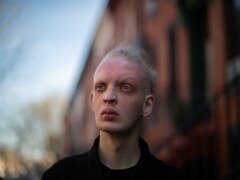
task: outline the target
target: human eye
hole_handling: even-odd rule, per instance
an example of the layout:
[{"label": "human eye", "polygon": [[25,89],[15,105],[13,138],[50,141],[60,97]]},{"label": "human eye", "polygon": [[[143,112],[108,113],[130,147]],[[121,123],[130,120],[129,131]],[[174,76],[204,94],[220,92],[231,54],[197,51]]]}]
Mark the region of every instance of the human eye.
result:
[{"label": "human eye", "polygon": [[132,86],[128,84],[125,84],[121,85],[121,90],[124,92],[131,92],[132,90]]},{"label": "human eye", "polygon": [[105,84],[101,83],[97,84],[96,83],[95,90],[99,92],[104,91],[106,87]]}]

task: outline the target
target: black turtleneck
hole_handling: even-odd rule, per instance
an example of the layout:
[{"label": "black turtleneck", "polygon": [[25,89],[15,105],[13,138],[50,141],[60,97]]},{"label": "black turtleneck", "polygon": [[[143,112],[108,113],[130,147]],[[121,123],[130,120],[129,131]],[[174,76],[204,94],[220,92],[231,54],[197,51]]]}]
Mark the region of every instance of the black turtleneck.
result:
[{"label": "black turtleneck", "polygon": [[62,180],[97,180],[101,179],[108,180],[125,180],[144,179],[148,180],[159,179],[163,179],[175,180],[173,179],[181,180],[186,179],[183,173],[178,169],[154,157],[150,152],[147,143],[140,137],[139,141],[141,152],[141,156],[138,162],[135,166],[129,168],[123,169],[114,170],[109,168],[102,164],[98,155],[99,138],[98,136],[95,140],[91,150],[83,154],[71,156],[58,161],[54,165],[44,172],[41,180],[55,180],[53,179]]}]

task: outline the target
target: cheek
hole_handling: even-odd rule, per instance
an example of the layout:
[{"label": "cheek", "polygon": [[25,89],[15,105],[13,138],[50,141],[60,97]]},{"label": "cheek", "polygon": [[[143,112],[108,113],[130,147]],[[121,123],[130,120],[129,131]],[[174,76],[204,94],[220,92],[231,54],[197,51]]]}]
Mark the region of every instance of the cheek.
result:
[{"label": "cheek", "polygon": [[135,113],[140,114],[142,113],[143,105],[143,101],[142,101],[138,99],[133,99],[135,100],[128,99],[128,101],[125,101],[122,106],[126,112],[130,113],[130,115],[132,114],[137,114]]},{"label": "cheek", "polygon": [[94,109],[94,101],[93,94],[91,94],[90,102],[90,106],[93,111]]},{"label": "cheek", "polygon": [[98,107],[98,106],[99,102],[98,104],[99,100],[98,99],[100,98],[95,97],[97,96],[92,95],[91,100],[91,106],[93,111],[96,111]]}]

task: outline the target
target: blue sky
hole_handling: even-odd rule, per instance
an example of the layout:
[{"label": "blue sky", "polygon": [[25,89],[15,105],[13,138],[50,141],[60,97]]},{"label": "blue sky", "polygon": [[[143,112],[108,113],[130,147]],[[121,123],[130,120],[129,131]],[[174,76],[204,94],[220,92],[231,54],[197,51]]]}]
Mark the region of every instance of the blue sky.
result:
[{"label": "blue sky", "polygon": [[8,21],[7,30],[0,35],[3,41],[2,45],[5,53],[5,59],[7,54],[11,54],[11,61],[15,62],[13,67],[8,71],[6,76],[0,83],[0,90],[10,92],[17,95],[21,100],[37,99],[50,94],[71,95],[77,80],[81,72],[83,63],[88,52],[97,23],[101,15],[103,7],[106,5],[106,0],[61,0],[41,1],[22,0],[18,1],[12,1],[8,2],[5,11],[5,17]]},{"label": "blue sky", "polygon": [[[26,113],[21,117],[14,113],[18,112],[21,107],[32,102],[39,101],[53,95],[61,96],[66,98],[70,98],[79,78],[97,26],[108,0],[4,0],[0,2],[1,9],[0,14],[0,145],[7,144],[11,146],[16,146],[17,137],[12,126],[15,125],[22,126],[21,122],[29,117]],[[35,137],[42,137],[39,127],[42,125],[36,123],[32,127],[36,129],[30,133],[38,133],[41,135]]]}]

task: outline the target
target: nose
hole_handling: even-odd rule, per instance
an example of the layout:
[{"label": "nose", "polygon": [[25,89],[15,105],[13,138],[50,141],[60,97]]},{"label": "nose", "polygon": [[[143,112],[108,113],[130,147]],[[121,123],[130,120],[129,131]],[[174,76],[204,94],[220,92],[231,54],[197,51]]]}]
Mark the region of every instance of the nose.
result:
[{"label": "nose", "polygon": [[104,96],[103,101],[109,103],[116,103],[117,101],[117,96],[115,91],[114,88],[108,88],[110,89],[106,90]]}]

